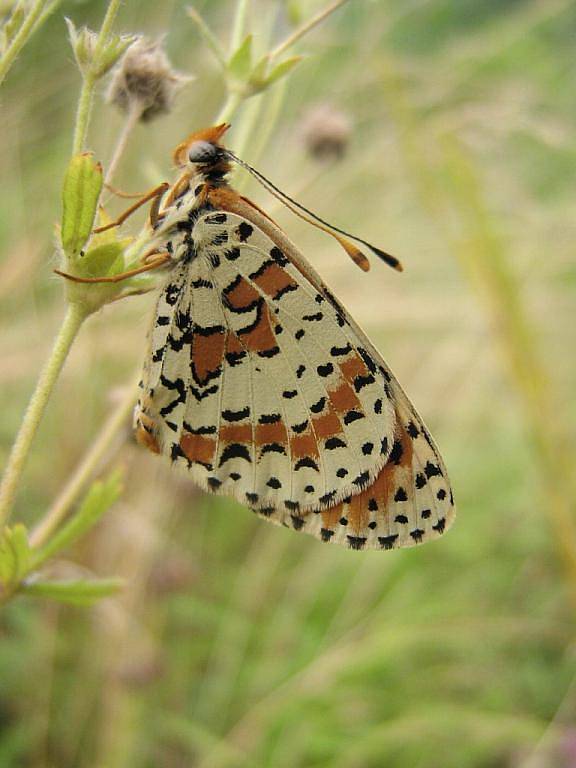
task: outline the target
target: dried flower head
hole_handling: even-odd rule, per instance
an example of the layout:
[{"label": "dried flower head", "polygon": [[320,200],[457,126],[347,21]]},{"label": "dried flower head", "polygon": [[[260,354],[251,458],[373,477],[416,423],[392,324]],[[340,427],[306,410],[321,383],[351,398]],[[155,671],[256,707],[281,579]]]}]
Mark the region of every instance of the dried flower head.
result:
[{"label": "dried flower head", "polygon": [[193,78],[174,71],[162,47],[162,41],[151,41],[143,38],[130,47],[114,71],[107,96],[108,100],[126,112],[136,111],[141,121],[148,121],[161,114],[171,111],[177,91]]},{"label": "dried flower head", "polygon": [[304,116],[300,131],[302,138],[307,150],[314,158],[322,160],[332,160],[339,159],[345,154],[352,128],[351,121],[346,114],[329,104],[319,104],[309,109]]}]

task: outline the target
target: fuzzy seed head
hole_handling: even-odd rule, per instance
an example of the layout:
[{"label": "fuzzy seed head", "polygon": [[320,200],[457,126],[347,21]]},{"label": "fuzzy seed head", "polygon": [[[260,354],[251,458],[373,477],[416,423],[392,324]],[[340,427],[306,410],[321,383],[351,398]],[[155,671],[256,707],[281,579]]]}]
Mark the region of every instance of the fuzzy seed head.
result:
[{"label": "fuzzy seed head", "polygon": [[140,120],[146,122],[161,114],[171,111],[177,91],[193,78],[180,74],[173,69],[163,49],[161,41],[153,41],[141,39],[128,50],[114,71],[107,95],[108,101],[119,107],[122,111],[129,112],[136,111]]},{"label": "fuzzy seed head", "polygon": [[340,159],[344,155],[348,145],[352,127],[349,117],[343,112],[329,104],[319,104],[309,109],[303,119],[300,130],[303,142],[307,150],[315,159],[327,161]]}]

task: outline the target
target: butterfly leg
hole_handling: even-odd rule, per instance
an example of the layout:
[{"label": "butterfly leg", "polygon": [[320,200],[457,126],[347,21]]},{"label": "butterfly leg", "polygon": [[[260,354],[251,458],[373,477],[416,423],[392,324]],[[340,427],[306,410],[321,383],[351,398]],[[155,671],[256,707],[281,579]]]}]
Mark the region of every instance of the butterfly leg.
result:
[{"label": "butterfly leg", "polygon": [[147,196],[148,192],[129,193],[121,190],[106,182],[105,181],[104,185],[106,189],[114,195],[121,198],[126,199],[137,199]]},{"label": "butterfly leg", "polygon": [[157,255],[155,259],[150,260],[141,267],[130,270],[116,275],[103,277],[85,278],[72,275],[56,269],[55,273],[71,281],[81,283],[117,283],[136,275],[159,268],[171,260],[172,256],[168,253],[162,253]]},{"label": "butterfly leg", "polygon": [[162,198],[170,186],[166,181],[148,192],[119,216],[119,217],[109,224],[94,229],[93,233],[97,234],[121,225],[125,221],[137,210],[143,205],[152,200],[150,215],[150,220],[153,227],[158,219],[159,210]]}]

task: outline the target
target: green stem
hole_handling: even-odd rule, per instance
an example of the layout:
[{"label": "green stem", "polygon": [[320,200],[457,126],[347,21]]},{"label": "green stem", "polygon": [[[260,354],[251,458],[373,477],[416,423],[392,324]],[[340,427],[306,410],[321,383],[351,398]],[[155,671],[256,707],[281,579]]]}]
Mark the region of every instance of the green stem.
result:
[{"label": "green stem", "polygon": [[138,104],[131,108],[127,115],[126,120],[120,134],[107,169],[104,181],[105,184],[111,184],[121,158],[128,144],[129,139],[139,120],[142,114],[142,107]]},{"label": "green stem", "polygon": [[83,149],[86,139],[92,104],[92,100],[96,81],[94,77],[88,74],[84,76],[78,103],[74,132],[73,146],[72,155],[78,155]]},{"label": "green stem", "polygon": [[108,419],[92,446],[55,502],[42,520],[34,530],[30,538],[30,543],[33,548],[38,549],[45,546],[61,523],[67,516],[71,508],[78,499],[97,468],[110,453],[110,449],[122,429],[127,423],[136,401],[136,388],[135,383],[129,386],[125,397]]},{"label": "green stem", "polygon": [[0,528],[9,517],[21,476],[25,466],[31,446],[52,391],[61,371],[71,346],[86,316],[86,311],[78,305],[73,304],[69,306],[51,354],[38,380],[35,392],[32,396],[10,455],[0,489]]},{"label": "green stem", "polygon": [[232,117],[242,102],[243,99],[240,93],[233,91],[229,91],[226,100],[217,117],[214,123],[217,125],[224,122],[229,122]]},{"label": "green stem", "polygon": [[221,67],[225,70],[227,66],[227,61],[226,56],[218,40],[212,32],[202,17],[193,7],[188,7],[187,12],[190,17],[197,25],[206,43],[212,51]]},{"label": "green stem", "polygon": [[276,47],[270,54],[270,62],[279,56],[291,47],[311,30],[319,24],[326,18],[349,0],[337,0],[320,11]]},{"label": "green stem", "polygon": [[111,32],[114,21],[119,9],[121,0],[110,0],[97,40],[94,52],[94,57],[97,62]]},{"label": "green stem", "polygon": [[30,9],[21,26],[0,61],[0,84],[2,83],[20,51],[31,35],[38,20],[41,16],[47,3],[47,0],[37,0]]},{"label": "green stem", "polygon": [[230,54],[232,55],[238,48],[242,42],[244,35],[244,31],[246,24],[246,19],[248,11],[249,0],[238,0],[234,22],[230,45]]},{"label": "green stem", "polygon": [[[73,155],[80,153],[83,149],[85,144],[92,106],[93,99],[97,78],[91,71],[83,73],[83,81],[79,99],[74,132],[73,149]],[[107,41],[120,5],[120,0],[110,0],[96,43],[93,56],[93,61],[98,62],[101,53]]]}]

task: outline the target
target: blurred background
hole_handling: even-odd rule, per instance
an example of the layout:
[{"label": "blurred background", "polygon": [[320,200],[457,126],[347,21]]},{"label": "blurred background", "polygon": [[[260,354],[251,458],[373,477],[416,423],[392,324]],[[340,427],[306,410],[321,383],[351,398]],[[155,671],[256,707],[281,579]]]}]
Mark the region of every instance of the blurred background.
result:
[{"label": "blurred background", "polygon": [[[574,389],[576,382],[575,144],[576,4],[571,0],[362,0],[345,4],[295,46],[305,58],[286,79],[240,106],[228,142],[232,149],[319,215],[399,256],[406,268],[402,276],[375,262],[369,276],[360,273],[333,241],[292,215],[239,172],[237,184],[278,220],[373,339],[432,429],[450,470],[459,516],[446,538],[421,548],[383,553],[344,551],[266,524],[232,501],[208,497],[133,442],[127,417],[93,476],[124,468],[125,490],[97,528],[58,565],[61,571],[123,577],[127,585],[119,596],[82,609],[17,597],[0,616],[0,767],[5,768],[241,767],[426,768],[570,768],[576,765],[576,707],[574,627],[576,596]],[[0,204],[2,350],[0,430],[4,460],[64,312],[63,287],[54,274],[54,225],[60,218],[61,181],[69,158],[80,81],[63,18],[98,29],[107,4],[64,0],[23,50],[1,91]],[[142,361],[153,298],[150,294],[111,304],[85,324],[70,356],[32,451],[14,518],[32,525],[44,515],[122,400]],[[226,99],[221,71],[181,1],[125,2],[115,29],[160,38],[176,70],[196,78],[181,89],[172,112],[133,130],[114,183],[133,192],[172,177],[171,150],[188,132],[213,123]],[[257,50],[264,54],[326,5],[319,0],[253,2],[248,17]],[[106,166],[124,122],[122,113],[98,97],[88,144]],[[228,44],[237,2],[193,2],[224,46]]]}]

